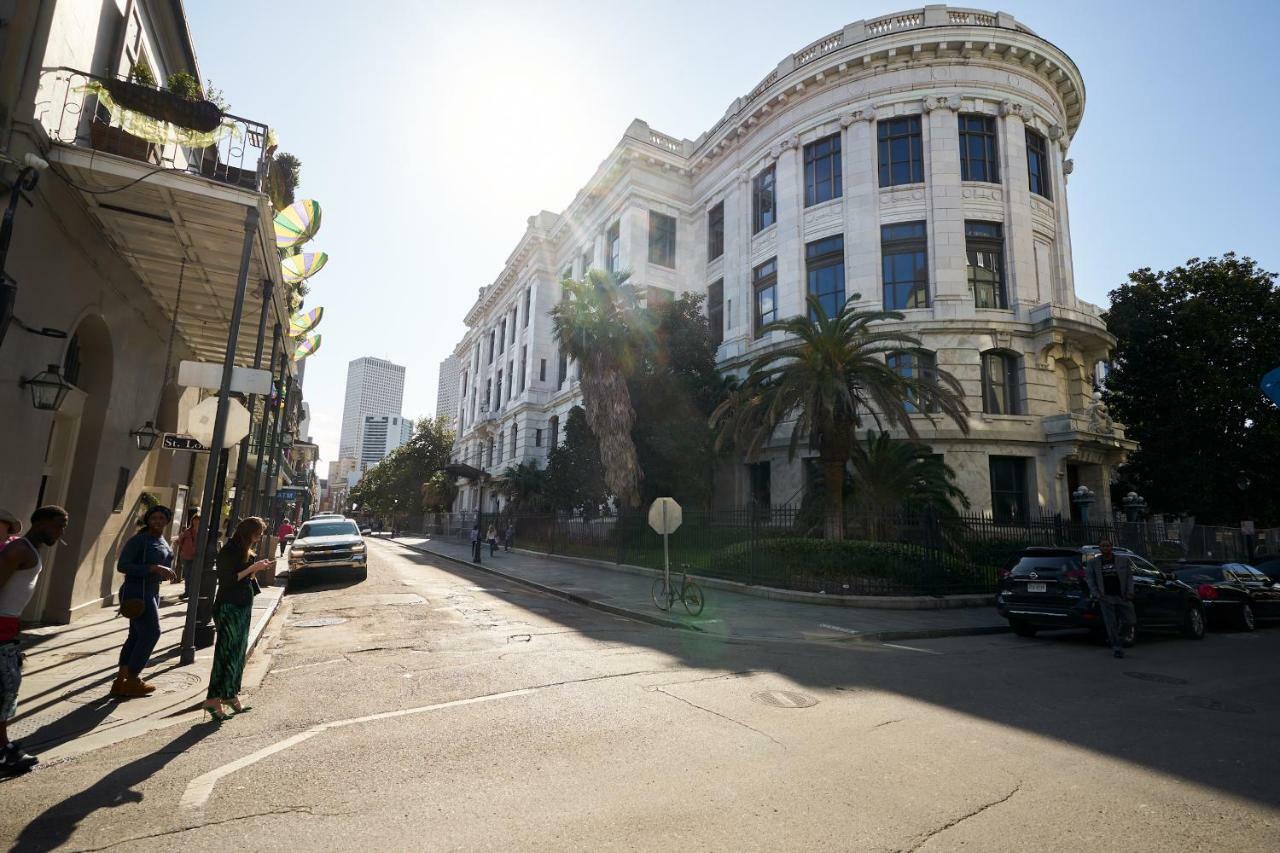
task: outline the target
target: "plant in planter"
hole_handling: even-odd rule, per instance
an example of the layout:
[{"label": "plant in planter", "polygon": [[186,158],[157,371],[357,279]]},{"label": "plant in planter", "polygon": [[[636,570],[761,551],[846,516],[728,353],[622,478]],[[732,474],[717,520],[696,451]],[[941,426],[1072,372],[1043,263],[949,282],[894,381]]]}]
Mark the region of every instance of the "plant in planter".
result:
[{"label": "plant in planter", "polygon": [[294,203],[296,190],[300,180],[301,161],[295,156],[286,152],[282,152],[275,155],[272,161],[270,169],[270,193],[274,207],[278,211],[282,211]]},{"label": "plant in planter", "polygon": [[200,101],[205,100],[202,88],[194,76],[186,72],[175,72],[167,77],[166,87],[169,92],[188,101]]},{"label": "plant in planter", "polygon": [[129,81],[144,86],[155,88],[157,83],[153,73],[148,65],[144,62],[140,61],[134,65],[128,76]]},{"label": "plant in planter", "polygon": [[[147,115],[179,127],[206,133],[215,130],[221,124],[222,114],[217,105],[204,99],[203,92],[195,78],[184,72],[177,72],[168,78],[169,91],[165,91],[130,80],[109,80],[102,85],[120,107]],[[138,69],[146,67],[138,64],[130,78],[145,79]]]}]

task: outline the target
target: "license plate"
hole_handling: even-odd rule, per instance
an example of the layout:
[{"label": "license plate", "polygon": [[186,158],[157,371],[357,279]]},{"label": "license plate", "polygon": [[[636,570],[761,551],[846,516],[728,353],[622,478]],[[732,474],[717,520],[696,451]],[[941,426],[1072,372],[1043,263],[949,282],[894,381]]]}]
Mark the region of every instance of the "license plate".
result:
[{"label": "license plate", "polygon": [[1027,583],[1027,593],[1044,593],[1047,589],[1047,585],[1044,583]]}]

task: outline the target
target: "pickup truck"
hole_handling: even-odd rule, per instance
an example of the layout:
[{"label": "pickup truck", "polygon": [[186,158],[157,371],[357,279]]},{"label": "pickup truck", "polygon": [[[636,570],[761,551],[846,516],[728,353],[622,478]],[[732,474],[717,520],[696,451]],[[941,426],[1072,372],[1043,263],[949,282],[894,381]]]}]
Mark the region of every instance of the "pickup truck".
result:
[{"label": "pickup truck", "polygon": [[317,517],[304,522],[296,534],[288,554],[288,561],[291,578],[298,578],[304,574],[313,574],[319,569],[338,569],[349,570],[361,580],[367,577],[366,547],[357,524],[352,520],[340,517]]}]

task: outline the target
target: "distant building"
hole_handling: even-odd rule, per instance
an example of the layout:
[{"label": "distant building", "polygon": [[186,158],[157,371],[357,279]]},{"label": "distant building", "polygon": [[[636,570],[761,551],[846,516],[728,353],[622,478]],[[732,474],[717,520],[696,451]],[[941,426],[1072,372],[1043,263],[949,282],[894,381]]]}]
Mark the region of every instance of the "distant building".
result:
[{"label": "distant building", "polygon": [[366,415],[391,413],[397,416],[402,412],[405,368],[386,360],[373,357],[361,357],[349,363],[338,456],[342,459],[358,459],[362,444],[361,431]]},{"label": "distant building", "polygon": [[361,442],[358,459],[360,465],[358,471],[362,474],[382,460],[392,451],[409,441],[412,436],[413,426],[412,420],[398,415],[382,415],[370,414],[363,418],[361,433]]},{"label": "distant building", "polygon": [[445,417],[451,425],[456,419],[458,414],[459,398],[459,376],[460,364],[458,359],[455,355],[451,355],[442,361],[440,365],[437,398],[435,414],[437,418]]}]

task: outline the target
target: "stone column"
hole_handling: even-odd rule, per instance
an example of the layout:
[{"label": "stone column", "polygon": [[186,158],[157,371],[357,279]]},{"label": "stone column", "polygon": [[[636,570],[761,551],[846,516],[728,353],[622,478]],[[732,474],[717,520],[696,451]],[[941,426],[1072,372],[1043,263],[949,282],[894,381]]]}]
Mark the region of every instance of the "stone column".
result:
[{"label": "stone column", "polygon": [[1070,140],[1061,126],[1055,124],[1050,129],[1048,145],[1051,166],[1054,197],[1055,231],[1055,264],[1057,268],[1054,286],[1054,303],[1072,308],[1076,307],[1066,179],[1073,167],[1072,161],[1064,159]]},{"label": "stone column", "polygon": [[778,319],[805,313],[805,295],[807,291],[804,269],[803,216],[803,169],[798,138],[793,136],[784,140],[777,149],[775,168],[775,204],[777,216],[775,242],[778,265]]},{"label": "stone column", "polygon": [[879,235],[877,158],[874,131],[875,109],[869,106],[842,117],[843,197],[845,260],[845,283],[846,299],[852,299],[856,293],[861,296],[857,304],[872,307],[881,306],[883,298]]},{"label": "stone column", "polygon": [[[1010,307],[1015,309],[1020,317],[1039,302],[1036,262],[1034,251],[1034,234],[1029,184],[1026,142],[1026,119],[1030,117],[1030,108],[1019,102],[1005,101],[1000,104],[1000,123],[1001,133],[999,141],[1005,193],[1005,218],[1004,227],[1006,283]],[[1051,298],[1047,287],[1044,299]]]},{"label": "stone column", "polygon": [[927,187],[928,257],[934,318],[947,318],[972,315],[973,300],[968,288],[964,230],[964,218],[958,140],[957,113],[961,103],[958,94],[946,98],[930,96],[923,99],[923,127],[928,177]]}]

